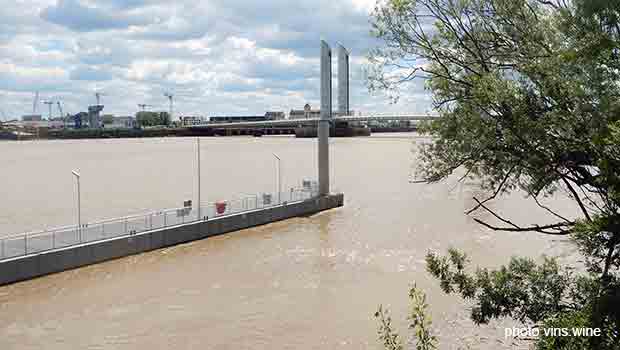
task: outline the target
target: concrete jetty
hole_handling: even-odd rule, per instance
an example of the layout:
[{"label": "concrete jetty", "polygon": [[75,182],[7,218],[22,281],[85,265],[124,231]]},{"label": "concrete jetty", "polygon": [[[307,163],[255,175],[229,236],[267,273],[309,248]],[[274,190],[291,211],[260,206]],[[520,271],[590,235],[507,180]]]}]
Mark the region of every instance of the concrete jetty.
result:
[{"label": "concrete jetty", "polygon": [[81,267],[101,262],[185,243],[252,227],[266,224],[294,217],[303,216],[342,206],[344,201],[344,194],[331,194],[301,201],[224,216],[172,226],[134,234],[129,234],[103,240],[65,247],[8,259],[0,262],[0,285],[4,285],[54,273]]}]

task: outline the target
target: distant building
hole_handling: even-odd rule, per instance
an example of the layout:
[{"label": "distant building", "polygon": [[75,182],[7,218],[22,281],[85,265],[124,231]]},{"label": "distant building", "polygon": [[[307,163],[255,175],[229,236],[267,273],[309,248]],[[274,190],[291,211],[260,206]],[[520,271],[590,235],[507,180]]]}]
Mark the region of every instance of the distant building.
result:
[{"label": "distant building", "polygon": [[281,120],[285,119],[285,113],[280,111],[269,111],[265,113],[265,116],[267,120]]},{"label": "distant building", "polygon": [[[350,110],[347,112],[342,113],[340,112],[332,112],[332,117],[347,116],[353,116],[355,115],[355,111],[354,110]],[[358,115],[360,115],[359,112]]]},{"label": "distant building", "polygon": [[84,112],[79,112],[70,118],[73,122],[75,124],[72,126],[76,129],[80,129],[86,127],[86,123],[88,120],[88,113]]},{"label": "distant building", "polygon": [[115,128],[119,129],[126,128],[134,128],[136,125],[136,121],[135,117],[129,116],[120,116],[118,117],[113,117],[112,119],[112,123],[107,124],[103,124],[105,128]]},{"label": "distant building", "polygon": [[187,126],[195,125],[199,125],[203,123],[204,122],[202,117],[196,116],[184,116],[180,117],[181,124]]},{"label": "distant building", "polygon": [[88,107],[88,124],[90,128],[98,128],[102,127],[101,117],[100,116],[100,112],[104,109],[104,105],[94,105]]},{"label": "distant building", "polygon": [[29,122],[33,122],[42,121],[42,116],[40,115],[26,115],[22,116],[22,121]]},{"label": "distant building", "polygon": [[289,114],[289,119],[302,119],[319,118],[320,116],[320,109],[318,110],[313,110],[310,105],[311,104],[306,104],[303,110],[291,110]]}]

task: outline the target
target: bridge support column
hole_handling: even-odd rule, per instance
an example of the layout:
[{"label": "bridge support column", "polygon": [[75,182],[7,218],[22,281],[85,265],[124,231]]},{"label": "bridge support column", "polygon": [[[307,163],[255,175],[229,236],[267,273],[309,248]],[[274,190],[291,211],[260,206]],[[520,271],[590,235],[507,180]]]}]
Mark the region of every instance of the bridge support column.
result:
[{"label": "bridge support column", "polygon": [[342,45],[338,45],[338,110],[339,116],[350,116],[349,99],[349,54],[346,48]]},{"label": "bridge support column", "polygon": [[329,46],[325,41],[321,40],[321,62],[320,67],[321,73],[320,86],[321,102],[320,119],[318,123],[318,169],[319,195],[324,196],[328,195],[330,190],[329,187],[329,131],[332,108],[331,104],[332,96],[331,55],[331,50]]}]

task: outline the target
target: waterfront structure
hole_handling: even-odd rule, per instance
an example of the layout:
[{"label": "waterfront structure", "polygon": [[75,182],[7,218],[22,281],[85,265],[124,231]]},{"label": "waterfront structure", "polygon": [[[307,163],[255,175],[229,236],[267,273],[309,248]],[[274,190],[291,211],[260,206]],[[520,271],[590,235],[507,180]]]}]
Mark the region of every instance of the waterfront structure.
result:
[{"label": "waterfront structure", "polygon": [[281,120],[285,119],[285,113],[281,111],[269,111],[265,113],[265,116],[267,120]]},{"label": "waterfront structure", "polygon": [[23,115],[22,117],[22,121],[27,122],[35,122],[42,121],[42,115],[36,114],[32,114],[30,115]]},{"label": "waterfront structure", "polygon": [[99,105],[89,106],[88,109],[88,124],[90,128],[100,128],[102,125],[101,121],[100,112],[104,109],[104,105]]},{"label": "waterfront structure", "polygon": [[185,126],[198,125],[202,124],[204,121],[202,117],[198,116],[181,116],[180,118],[181,124]]},{"label": "waterfront structure", "polygon": [[[145,213],[139,220],[128,223],[127,218],[121,218],[98,223],[80,224],[69,229],[63,228],[38,233],[35,239],[29,234],[0,239],[0,286],[41,276],[167,247],[300,216],[305,216],[326,210],[344,206],[344,195],[340,193],[317,197],[315,188],[309,187],[280,193],[286,196],[283,200],[266,202],[263,196],[248,197],[245,202],[255,207],[239,209],[226,206],[227,202],[220,202],[223,206],[214,205],[208,208],[210,215],[201,215],[190,206],[168,210]],[[79,173],[73,172],[77,179],[79,184]],[[269,198],[276,198],[271,193]],[[57,247],[57,242],[63,242]]]},{"label": "waterfront structure", "polygon": [[320,116],[320,110],[314,110],[312,109],[310,104],[308,103],[304,106],[304,110],[291,110],[289,114],[289,119],[304,119],[319,118]]},{"label": "waterfront structure", "polygon": [[349,96],[349,53],[346,48],[339,44],[338,49],[338,116],[346,116],[350,115]]},{"label": "waterfront structure", "polygon": [[105,128],[134,128],[136,125],[136,121],[135,117],[129,116],[121,116],[117,117],[113,117],[112,119],[112,123],[111,124],[107,124],[106,123]]}]

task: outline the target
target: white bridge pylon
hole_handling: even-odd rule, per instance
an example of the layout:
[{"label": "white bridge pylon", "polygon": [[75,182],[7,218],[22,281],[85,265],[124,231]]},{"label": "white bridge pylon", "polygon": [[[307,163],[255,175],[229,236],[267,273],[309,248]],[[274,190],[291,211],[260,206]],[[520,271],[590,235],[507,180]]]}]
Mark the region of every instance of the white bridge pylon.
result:
[{"label": "white bridge pylon", "polygon": [[329,135],[330,123],[332,119],[332,74],[331,70],[332,64],[332,59],[331,50],[329,46],[325,41],[321,40],[320,57],[320,117],[318,121],[317,131],[318,137],[318,174],[319,196],[329,196]]}]

